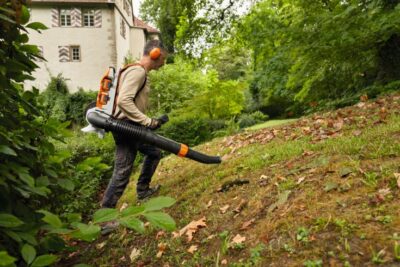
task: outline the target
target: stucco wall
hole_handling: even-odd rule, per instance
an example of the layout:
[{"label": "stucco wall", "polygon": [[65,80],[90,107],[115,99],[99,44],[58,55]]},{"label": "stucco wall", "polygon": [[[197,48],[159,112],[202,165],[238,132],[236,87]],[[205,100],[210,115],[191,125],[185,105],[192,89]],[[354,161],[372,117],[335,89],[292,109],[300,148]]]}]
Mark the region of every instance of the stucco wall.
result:
[{"label": "stucco wall", "polygon": [[138,28],[131,28],[130,31],[130,42],[131,52],[133,59],[138,60],[140,59],[143,53],[143,50],[146,43],[146,37],[145,33],[142,29]]},{"label": "stucco wall", "polygon": [[[114,16],[116,28],[116,33],[115,37],[116,42],[117,65],[118,68],[123,66],[124,62],[124,58],[128,55],[130,47],[129,48],[130,29],[128,25],[127,21],[121,14],[118,9],[115,9],[115,16]],[[120,30],[121,32],[121,20],[122,18],[125,24],[126,33],[125,34],[125,38],[121,35]]]},{"label": "stucco wall", "polygon": [[[43,91],[50,78],[49,71],[54,77],[60,73],[66,78],[70,79],[68,83],[71,93],[82,87],[86,90],[97,90],[101,77],[109,65],[115,64],[116,60],[113,7],[109,7],[105,5],[98,6],[102,11],[102,24],[101,28],[87,28],[81,27],[77,28],[69,27],[51,27],[51,9],[57,6],[35,6],[31,8],[31,21],[39,21],[50,27],[41,34],[34,32],[30,32],[30,42],[43,47],[43,54],[47,61],[38,63],[40,69],[33,74],[36,80],[28,83],[28,88],[33,85]],[[59,55],[58,46],[68,46],[71,45],[79,45],[81,50],[81,62],[59,62]]]}]

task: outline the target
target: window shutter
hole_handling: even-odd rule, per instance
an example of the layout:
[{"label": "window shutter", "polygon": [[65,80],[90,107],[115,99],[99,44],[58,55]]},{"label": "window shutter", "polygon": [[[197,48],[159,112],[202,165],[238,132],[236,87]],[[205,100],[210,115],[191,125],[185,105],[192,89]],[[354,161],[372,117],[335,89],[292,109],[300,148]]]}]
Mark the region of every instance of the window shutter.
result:
[{"label": "window shutter", "polygon": [[51,22],[52,27],[59,27],[59,10],[55,8],[54,7],[51,11],[51,17],[52,15]]},{"label": "window shutter", "polygon": [[66,62],[70,61],[69,50],[69,46],[58,46],[59,54],[59,61],[62,62]]},{"label": "window shutter", "polygon": [[102,11],[100,9],[96,9],[98,10],[95,10],[95,27],[100,28],[101,28],[102,24]]},{"label": "window shutter", "polygon": [[72,26],[75,27],[81,27],[82,25],[82,20],[81,9],[79,8],[73,8],[71,12],[72,22]]}]

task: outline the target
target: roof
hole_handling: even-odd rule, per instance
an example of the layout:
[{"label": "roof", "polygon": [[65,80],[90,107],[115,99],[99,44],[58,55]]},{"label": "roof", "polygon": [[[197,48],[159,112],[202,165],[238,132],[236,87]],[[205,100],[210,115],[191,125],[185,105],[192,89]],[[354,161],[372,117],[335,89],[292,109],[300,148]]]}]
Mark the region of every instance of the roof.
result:
[{"label": "roof", "polygon": [[135,27],[146,29],[149,33],[160,33],[160,31],[152,27],[143,21],[136,17],[133,18],[133,23]]}]

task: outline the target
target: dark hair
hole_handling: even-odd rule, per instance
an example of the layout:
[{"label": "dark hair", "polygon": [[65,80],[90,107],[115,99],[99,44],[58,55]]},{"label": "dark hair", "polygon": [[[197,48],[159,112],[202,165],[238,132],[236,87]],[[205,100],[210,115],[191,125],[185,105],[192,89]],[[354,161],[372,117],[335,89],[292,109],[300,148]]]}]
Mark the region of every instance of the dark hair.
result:
[{"label": "dark hair", "polygon": [[161,50],[165,50],[165,48],[162,42],[159,40],[154,39],[147,42],[144,48],[144,52],[143,55],[149,55],[151,50],[154,48],[160,48]]}]

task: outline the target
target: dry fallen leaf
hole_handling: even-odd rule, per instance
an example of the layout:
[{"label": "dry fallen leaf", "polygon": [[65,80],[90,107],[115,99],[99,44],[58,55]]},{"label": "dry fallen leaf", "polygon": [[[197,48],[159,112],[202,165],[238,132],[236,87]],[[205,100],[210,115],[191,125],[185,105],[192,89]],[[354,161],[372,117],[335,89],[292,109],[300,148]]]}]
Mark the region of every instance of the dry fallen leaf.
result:
[{"label": "dry fallen leaf", "polygon": [[128,207],[128,203],[123,203],[120,209],[118,210],[121,211],[122,211]]},{"label": "dry fallen leaf", "polygon": [[344,124],[344,121],[342,120],[338,120],[340,121],[335,122],[333,126],[334,126],[334,128],[338,131],[342,129]]},{"label": "dry fallen leaf", "polygon": [[235,214],[236,213],[240,213],[246,206],[247,205],[247,201],[243,199],[242,199],[238,206],[234,209]]},{"label": "dry fallen leaf", "polygon": [[368,95],[361,95],[360,98],[361,101],[364,102],[368,101]]},{"label": "dry fallen leaf", "polygon": [[246,237],[242,236],[239,234],[237,234],[232,240],[230,243],[231,246],[242,244],[246,239]]},{"label": "dry fallen leaf", "polygon": [[213,202],[211,199],[207,204],[206,207],[207,209],[211,207]]},{"label": "dry fallen leaf", "polygon": [[158,240],[162,237],[166,235],[167,234],[163,231],[158,231],[160,232],[157,232],[156,236],[156,240]]},{"label": "dry fallen leaf", "polygon": [[174,239],[178,237],[180,237],[180,235],[178,231],[174,231],[173,233],[172,231],[172,238]]},{"label": "dry fallen leaf", "polygon": [[179,231],[179,236],[186,234],[187,238],[187,241],[190,242],[193,238],[193,234],[196,233],[199,228],[206,227],[206,219],[207,218],[203,217],[202,218],[196,221],[193,221],[191,222]]},{"label": "dry fallen leaf", "polygon": [[227,265],[228,263],[229,262],[225,259],[224,258],[221,262],[221,265]]},{"label": "dry fallen leaf", "polygon": [[107,241],[105,241],[96,245],[96,248],[100,250],[101,249],[106,245]]},{"label": "dry fallen leaf", "polygon": [[191,245],[189,249],[187,251],[192,254],[194,254],[195,251],[197,251],[198,247],[197,245]]},{"label": "dry fallen leaf", "polygon": [[209,236],[205,239],[210,240],[212,239],[216,236],[214,234],[213,234]]},{"label": "dry fallen leaf", "polygon": [[297,182],[297,184],[299,184],[305,180],[305,176],[302,176],[301,178],[300,176]]},{"label": "dry fallen leaf", "polygon": [[167,248],[167,244],[165,243],[159,243],[158,245],[158,249],[159,249],[157,254],[156,256],[157,258],[161,258],[163,254]]},{"label": "dry fallen leaf", "polygon": [[130,259],[132,264],[140,255],[141,251],[138,249],[137,248],[133,248],[133,249],[130,254]]},{"label": "dry fallen leaf", "polygon": [[225,212],[229,209],[230,205],[228,204],[220,208],[220,210],[222,214],[227,213]]},{"label": "dry fallen leaf", "polygon": [[240,230],[247,230],[255,221],[255,219],[251,219],[251,220],[244,222],[241,227]]}]

